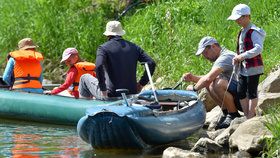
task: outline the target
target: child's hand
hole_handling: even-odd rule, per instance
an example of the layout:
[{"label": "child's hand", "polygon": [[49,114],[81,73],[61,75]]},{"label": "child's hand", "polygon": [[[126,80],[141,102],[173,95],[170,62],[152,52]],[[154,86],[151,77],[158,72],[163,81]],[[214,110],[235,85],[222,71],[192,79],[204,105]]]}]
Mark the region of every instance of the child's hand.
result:
[{"label": "child's hand", "polygon": [[51,95],[51,91],[49,90],[45,90],[47,91],[43,91],[43,94],[50,95]]},{"label": "child's hand", "polygon": [[232,63],[234,65],[235,65],[239,63],[244,60],[243,56],[239,55],[238,55],[234,57]]}]

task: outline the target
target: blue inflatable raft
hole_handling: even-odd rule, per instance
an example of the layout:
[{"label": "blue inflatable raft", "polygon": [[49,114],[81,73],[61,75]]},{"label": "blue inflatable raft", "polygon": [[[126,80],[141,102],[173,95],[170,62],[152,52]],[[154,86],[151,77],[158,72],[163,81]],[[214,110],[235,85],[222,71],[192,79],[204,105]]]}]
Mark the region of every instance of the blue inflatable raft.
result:
[{"label": "blue inflatable raft", "polygon": [[197,94],[191,91],[177,90],[158,90],[156,91],[161,109],[152,109],[155,107],[154,98],[152,91],[146,91],[142,93],[135,99],[130,99],[126,102],[112,103],[104,105],[98,105],[87,110],[86,115],[79,120],[77,128],[79,136],[86,142],[92,145],[93,148],[145,148],[152,146],[164,144],[184,139],[200,129],[204,125],[206,113],[204,106],[197,98]]}]

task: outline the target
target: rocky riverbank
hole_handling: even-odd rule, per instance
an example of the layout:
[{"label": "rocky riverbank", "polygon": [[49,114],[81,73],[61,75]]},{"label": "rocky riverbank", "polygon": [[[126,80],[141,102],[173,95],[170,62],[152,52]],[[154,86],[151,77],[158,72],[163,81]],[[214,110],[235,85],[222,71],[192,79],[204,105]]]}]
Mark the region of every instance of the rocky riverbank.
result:
[{"label": "rocky riverbank", "polygon": [[205,132],[200,134],[200,138],[194,145],[191,150],[183,150],[178,148],[172,147],[167,148],[163,153],[163,158],[198,157],[206,157],[207,154],[226,154],[230,153],[238,157],[250,157],[261,156],[263,149],[265,145],[265,139],[273,137],[269,130],[266,128],[264,122],[269,121],[270,115],[264,115],[263,111],[267,110],[280,101],[280,86],[278,86],[280,81],[280,68],[270,74],[263,82],[259,84],[259,102],[257,108],[257,116],[251,119],[247,119],[243,116],[232,121],[230,126],[225,129],[214,130],[221,111],[220,107],[215,105],[215,104],[207,94],[206,91],[202,91],[199,96],[204,103],[207,111],[206,121],[204,127],[206,129]]}]

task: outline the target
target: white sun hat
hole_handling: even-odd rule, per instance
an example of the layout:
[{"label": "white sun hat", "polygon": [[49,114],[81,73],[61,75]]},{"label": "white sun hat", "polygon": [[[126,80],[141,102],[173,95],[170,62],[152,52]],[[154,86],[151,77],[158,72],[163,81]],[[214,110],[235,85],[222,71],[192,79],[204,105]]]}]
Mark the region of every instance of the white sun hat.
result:
[{"label": "white sun hat", "polygon": [[208,36],[204,37],[200,40],[200,41],[198,45],[198,49],[195,55],[199,56],[204,51],[206,47],[215,43],[218,43],[216,39],[212,37]]},{"label": "white sun hat", "polygon": [[120,22],[118,21],[109,21],[106,26],[106,30],[103,34],[106,36],[122,36],[126,33],[125,32],[122,28],[122,26]]},{"label": "white sun hat", "polygon": [[242,15],[250,15],[250,9],[248,5],[244,4],[240,4],[236,5],[233,9],[231,15],[226,19],[229,20],[235,20],[239,19]]}]

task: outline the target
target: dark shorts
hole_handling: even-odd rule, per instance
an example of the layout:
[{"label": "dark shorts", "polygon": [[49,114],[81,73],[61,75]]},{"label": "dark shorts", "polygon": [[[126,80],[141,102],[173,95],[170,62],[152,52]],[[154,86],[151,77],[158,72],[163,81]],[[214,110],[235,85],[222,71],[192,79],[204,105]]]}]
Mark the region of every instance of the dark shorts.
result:
[{"label": "dark shorts", "polygon": [[237,85],[238,85],[237,81],[233,80],[230,82],[230,83],[227,91],[232,94],[233,98],[234,98],[234,102],[236,107],[239,111],[243,111],[241,106],[237,91]]},{"label": "dark shorts", "polygon": [[258,97],[258,93],[257,91],[260,75],[246,76],[239,75],[239,80],[237,89],[238,95],[240,99],[243,99],[247,97],[249,99],[254,99]]}]

